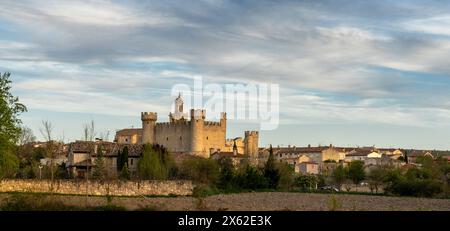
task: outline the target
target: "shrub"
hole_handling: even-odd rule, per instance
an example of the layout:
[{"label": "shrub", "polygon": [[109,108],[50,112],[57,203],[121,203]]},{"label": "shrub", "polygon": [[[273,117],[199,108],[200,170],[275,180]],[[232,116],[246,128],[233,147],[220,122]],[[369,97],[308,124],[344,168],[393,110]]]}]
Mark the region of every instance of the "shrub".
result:
[{"label": "shrub", "polygon": [[218,164],[215,160],[211,159],[207,159],[200,157],[188,157],[182,161],[180,168],[180,177],[191,180],[196,183],[212,185],[217,183],[219,176],[219,172],[220,172]]},{"label": "shrub", "polygon": [[238,173],[236,181],[237,181],[237,184],[240,189],[253,189],[251,190],[268,188],[269,184],[269,179],[264,176],[262,172],[258,169],[250,165],[247,165],[244,171]]},{"label": "shrub", "polygon": [[13,194],[4,201],[6,202],[1,205],[0,210],[5,211],[64,211],[79,210],[83,210],[79,207],[65,205],[62,201],[58,200],[54,200],[53,198],[43,195],[31,195],[17,194]]},{"label": "shrub", "polygon": [[219,193],[219,190],[213,186],[206,185],[202,184],[200,184],[194,187],[192,196],[197,198],[201,198],[217,194]]},{"label": "shrub", "polygon": [[317,177],[313,175],[302,175],[304,174],[300,175],[296,178],[295,179],[295,183],[293,184],[301,190],[307,190],[316,189],[318,184],[318,177]]},{"label": "shrub", "polygon": [[222,189],[231,189],[235,187],[235,179],[236,175],[233,164],[231,159],[227,157],[225,157],[218,160],[218,163],[220,167],[220,172],[218,182],[218,187]]},{"label": "shrub", "polygon": [[280,176],[278,184],[278,188],[285,189],[291,189],[294,184],[295,177],[294,176],[294,170],[292,166],[286,163],[278,163],[277,166],[278,171]]}]

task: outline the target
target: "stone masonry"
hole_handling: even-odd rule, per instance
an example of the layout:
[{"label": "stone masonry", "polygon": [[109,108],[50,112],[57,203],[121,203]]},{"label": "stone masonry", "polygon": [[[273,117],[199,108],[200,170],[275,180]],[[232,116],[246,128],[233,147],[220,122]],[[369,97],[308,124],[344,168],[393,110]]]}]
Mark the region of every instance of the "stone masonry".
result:
[{"label": "stone masonry", "polygon": [[4,180],[0,181],[0,192],[24,192],[47,193],[51,192],[61,194],[86,195],[86,189],[88,195],[95,195],[104,196],[108,195],[115,196],[134,196],[157,195],[178,195],[182,196],[191,195],[194,187],[191,181],[125,181],[127,182],[115,181],[106,183],[102,183],[94,181],[89,181],[86,185],[86,181],[66,180],[55,180],[52,187],[51,180],[10,180]]}]

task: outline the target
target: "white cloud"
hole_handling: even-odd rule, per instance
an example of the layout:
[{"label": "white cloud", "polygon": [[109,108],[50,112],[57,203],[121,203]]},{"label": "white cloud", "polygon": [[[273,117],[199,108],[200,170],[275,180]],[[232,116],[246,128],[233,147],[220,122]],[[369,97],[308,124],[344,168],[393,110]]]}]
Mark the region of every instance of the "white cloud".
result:
[{"label": "white cloud", "polygon": [[416,32],[433,34],[438,35],[450,36],[450,15],[439,15],[437,16],[433,16],[433,17],[417,19],[409,20],[403,23],[402,25],[407,29]]}]

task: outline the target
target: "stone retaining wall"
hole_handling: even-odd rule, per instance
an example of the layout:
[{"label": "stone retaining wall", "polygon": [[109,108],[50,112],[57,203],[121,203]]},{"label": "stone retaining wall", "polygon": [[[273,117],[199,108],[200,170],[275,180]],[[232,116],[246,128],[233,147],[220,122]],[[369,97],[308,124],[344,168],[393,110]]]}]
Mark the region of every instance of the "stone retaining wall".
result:
[{"label": "stone retaining wall", "polygon": [[50,193],[50,192],[62,194],[86,195],[86,191],[88,195],[103,195],[126,196],[159,195],[192,195],[193,187],[192,181],[113,181],[101,183],[96,181],[90,181],[88,182],[80,180],[55,180],[53,183],[49,180],[8,180],[10,179],[0,181],[0,192],[29,192]]}]

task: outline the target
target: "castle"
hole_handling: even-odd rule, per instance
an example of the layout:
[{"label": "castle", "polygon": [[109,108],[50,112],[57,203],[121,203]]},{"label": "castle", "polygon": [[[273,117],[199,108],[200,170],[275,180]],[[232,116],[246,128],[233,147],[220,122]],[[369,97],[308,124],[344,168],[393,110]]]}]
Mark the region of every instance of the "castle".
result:
[{"label": "castle", "polygon": [[232,152],[236,155],[246,155],[257,158],[258,153],[258,145],[259,133],[256,131],[246,131],[244,139],[240,138],[228,139],[226,137],[227,122],[226,113],[221,113],[220,122],[206,121],[205,119],[206,111],[201,109],[191,109],[189,117],[183,110],[183,100],[180,94],[175,100],[175,112],[169,114],[169,122],[157,122],[158,117],[156,112],[141,112],[142,128],[123,129],[116,132],[115,141],[120,144],[158,144],[164,146],[171,152],[177,154],[189,154],[208,158],[213,154],[219,153]]}]

